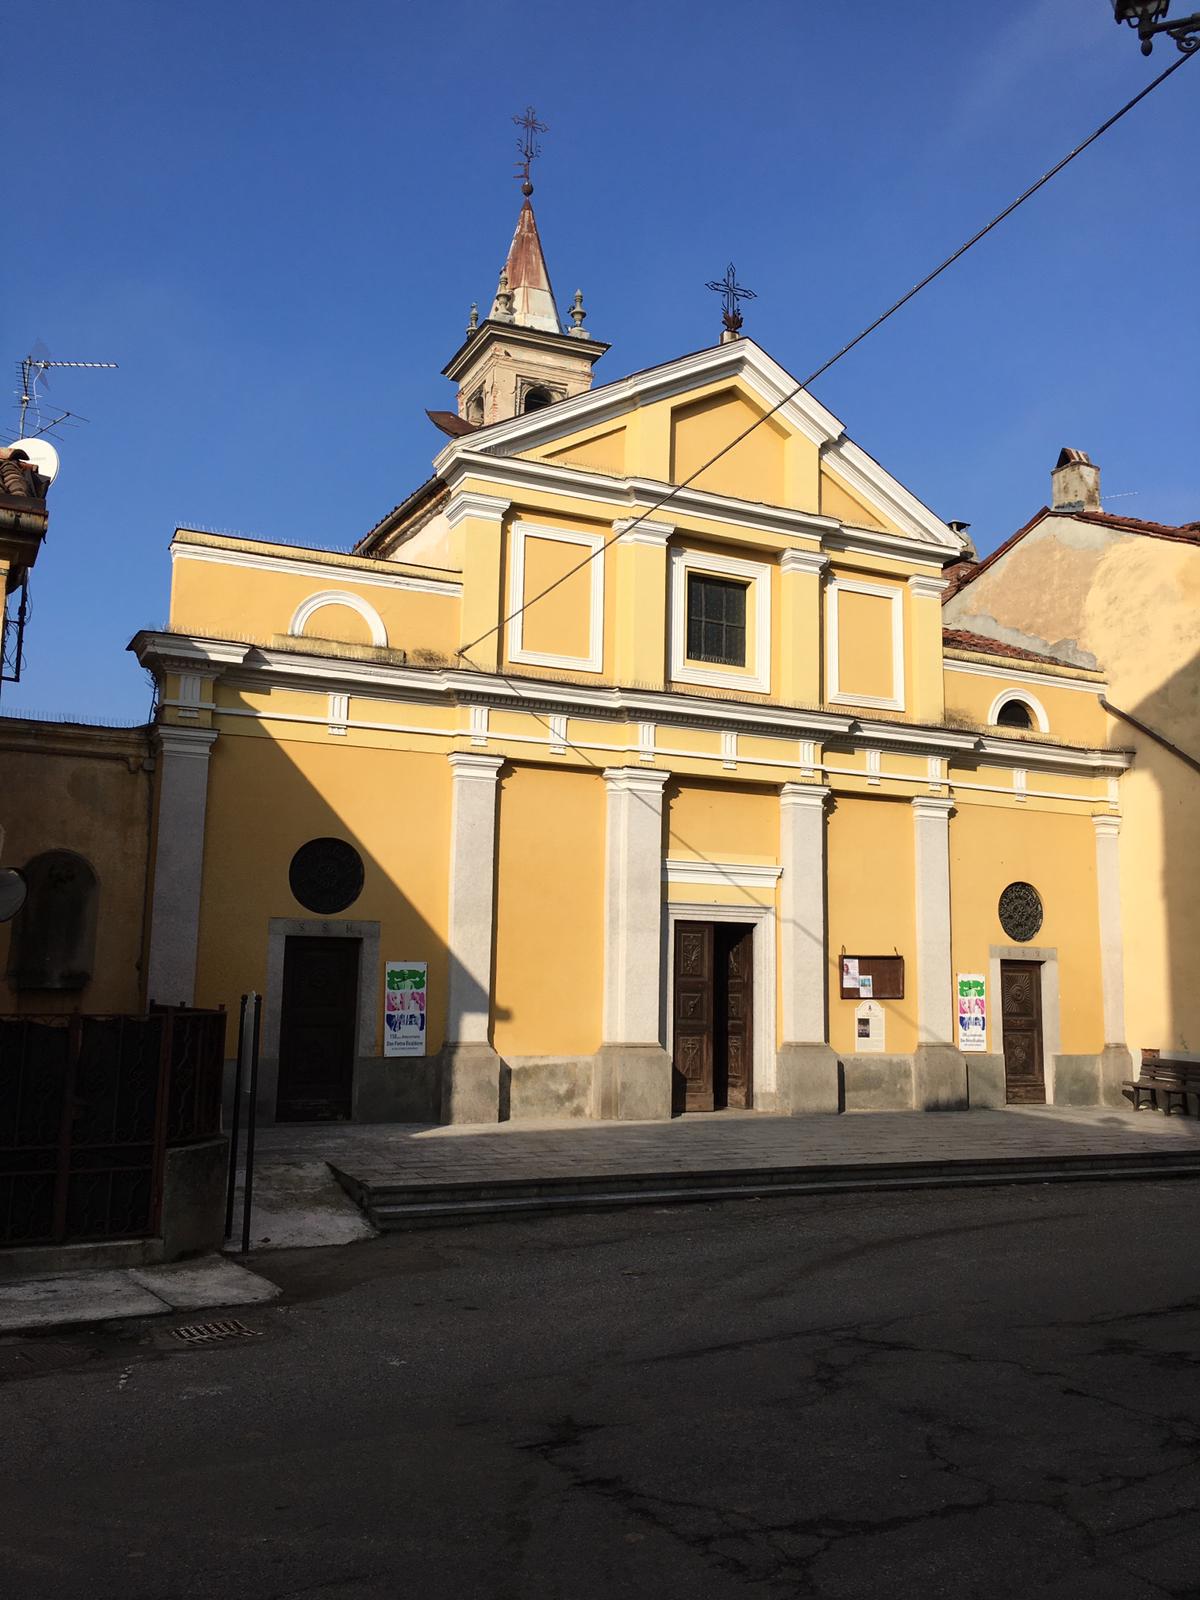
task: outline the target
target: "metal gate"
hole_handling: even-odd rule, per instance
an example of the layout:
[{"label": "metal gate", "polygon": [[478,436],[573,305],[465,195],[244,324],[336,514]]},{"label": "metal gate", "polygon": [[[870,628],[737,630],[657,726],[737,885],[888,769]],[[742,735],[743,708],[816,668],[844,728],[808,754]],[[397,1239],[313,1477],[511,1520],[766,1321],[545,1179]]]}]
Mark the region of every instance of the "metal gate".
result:
[{"label": "metal gate", "polygon": [[0,1246],[153,1235],[158,1230],[166,1146],[210,1137],[219,1132],[225,1012],[172,1008],[131,1016],[0,1017]]}]

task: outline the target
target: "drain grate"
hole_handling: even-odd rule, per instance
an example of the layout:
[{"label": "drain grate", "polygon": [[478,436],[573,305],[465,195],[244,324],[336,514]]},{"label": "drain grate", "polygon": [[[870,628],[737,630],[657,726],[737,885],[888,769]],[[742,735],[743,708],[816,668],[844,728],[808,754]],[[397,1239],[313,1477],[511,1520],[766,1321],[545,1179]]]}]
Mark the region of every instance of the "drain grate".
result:
[{"label": "drain grate", "polygon": [[189,1346],[209,1343],[235,1337],[262,1337],[261,1331],[252,1329],[235,1319],[224,1320],[181,1326],[171,1330],[172,1337]]}]

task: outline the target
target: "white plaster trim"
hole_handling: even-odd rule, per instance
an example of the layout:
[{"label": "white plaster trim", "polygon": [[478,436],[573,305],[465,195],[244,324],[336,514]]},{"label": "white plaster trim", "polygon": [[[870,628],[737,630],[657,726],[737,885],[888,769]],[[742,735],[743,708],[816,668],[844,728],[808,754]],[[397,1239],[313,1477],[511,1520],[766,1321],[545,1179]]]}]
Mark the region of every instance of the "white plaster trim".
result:
[{"label": "white plaster trim", "polygon": [[656,725],[652,722],[639,722],[638,727],[638,737],[637,752],[639,761],[650,763],[654,762],[656,751]]},{"label": "white plaster trim", "polygon": [[1003,1018],[1001,1000],[1001,961],[1035,961],[1041,964],[1040,978],[1043,1044],[1043,1065],[1047,1104],[1055,1103],[1055,1063],[1061,1048],[1059,963],[1057,947],[1037,947],[1024,945],[1006,946],[989,946],[988,990],[987,1004],[992,1053],[1003,1056]]},{"label": "white plaster trim", "polygon": [[349,696],[343,693],[331,693],[329,697],[328,718],[328,730],[331,735],[346,736],[348,728]]},{"label": "white plaster trim", "polygon": [[986,720],[989,724],[996,724],[1000,709],[1009,701],[1016,701],[1026,706],[1034,716],[1039,731],[1047,735],[1050,731],[1050,723],[1044,708],[1034,695],[1023,688],[1012,687],[1004,689],[996,695],[989,708]]},{"label": "white plaster trim", "polygon": [[360,941],[356,1021],[355,1058],[379,1056],[380,922],[358,920],[269,918],[267,925],[267,953],[262,1042],[262,1056],[268,1060],[277,1061],[279,1053],[286,940],[290,937],[348,938]]},{"label": "white plaster trim", "polygon": [[1061,689],[1098,695],[1107,695],[1108,684],[1094,679],[1085,680],[1058,676],[1038,671],[1032,666],[1024,667],[1018,658],[1006,659],[1004,666],[959,660],[947,655],[943,659],[943,671],[1002,679],[1010,670],[1020,674],[1022,682],[1048,688]]},{"label": "white plaster trim", "polygon": [[1121,906],[1119,840],[1121,816],[1108,813],[1092,816],[1095,835],[1104,1035],[1105,1045],[1125,1044],[1124,951]]},{"label": "white plaster trim", "polygon": [[827,787],[785,783],[780,789],[780,855],[783,870],[779,896],[779,941],[782,966],[781,1023],[784,1043],[814,1043],[827,1041],[826,807],[831,792]]},{"label": "white plaster trim", "polygon": [[[827,651],[827,668],[828,698],[831,703],[861,705],[878,709],[905,710],[905,679],[903,591],[899,586],[838,577],[833,577],[826,583]],[[840,688],[839,665],[839,596],[842,591],[880,597],[889,600],[891,605],[893,695],[888,697],[843,693]]]},{"label": "white plaster trim", "polygon": [[1028,798],[1028,774],[1025,768],[1014,768],[1012,773],[1014,798],[1018,802],[1025,802]]},{"label": "white plaster trim", "polygon": [[[671,678],[676,681],[766,694],[770,692],[771,634],[771,567],[770,563],[706,553],[674,546],[670,552],[669,606],[671,637]],[[741,672],[693,663],[687,656],[687,574],[692,571],[745,580],[750,587],[748,610],[753,606],[755,647],[753,664],[748,663],[749,671]]]},{"label": "white plaster trim", "polygon": [[679,883],[715,887],[770,888],[780,879],[783,870],[781,866],[749,863],[735,863],[669,858],[663,862],[662,880],[668,884]]},{"label": "white plaster trim", "polygon": [[771,1096],[776,1090],[776,917],[774,905],[728,906],[697,902],[666,901],[664,905],[662,953],[660,963],[662,1002],[662,1028],[668,1054],[673,1058],[673,1004],[674,970],[673,951],[677,923],[691,921],[752,924],[754,1043],[752,1067],[752,1098],[756,1105],[759,1095]]},{"label": "white plaster trim", "polygon": [[641,521],[626,518],[616,521],[612,524],[614,534],[618,535],[621,543],[629,545],[641,545],[657,548],[664,548],[675,529],[674,525],[650,520]]},{"label": "white plaster trim", "polygon": [[780,570],[784,573],[798,573],[815,576],[821,576],[830,565],[829,557],[823,553],[808,550],[788,549],[783,552],[780,559]]},{"label": "white plaster trim", "polygon": [[950,586],[947,580],[923,574],[913,574],[908,577],[907,582],[909,588],[914,597],[921,598],[940,599],[941,594]]},{"label": "white plaster trim", "polygon": [[660,1042],[661,974],[653,956],[660,943],[663,918],[661,881],[663,792],[670,773],[635,767],[605,768],[604,922],[603,927],[603,1044],[656,1044]]},{"label": "white plaster trim", "polygon": [[565,713],[552,713],[549,719],[550,728],[549,747],[551,753],[560,754],[566,754],[568,747],[568,719]]},{"label": "white plaster trim", "polygon": [[178,543],[170,545],[171,561],[186,560],[207,562],[287,575],[328,579],[335,574],[347,582],[450,597],[461,596],[463,586],[460,580],[418,576],[400,572],[394,574],[365,570],[346,564],[267,556],[249,552]]},{"label": "white plaster trim", "polygon": [[879,749],[867,748],[866,753],[866,763],[867,783],[871,786],[879,786],[882,778],[881,763],[882,753]]},{"label": "white plaster trim", "polygon": [[448,526],[452,531],[464,520],[468,518],[500,524],[511,503],[509,499],[476,492],[457,489],[448,500],[445,513]]},{"label": "white plaster trim", "polygon": [[721,733],[721,753],[722,765],[725,770],[736,770],[738,763],[738,732],[730,730],[726,730]]},{"label": "white plaster trim", "polygon": [[308,597],[296,608],[288,627],[288,634],[303,637],[304,628],[316,612],[327,606],[343,606],[355,612],[367,622],[371,637],[371,642],[375,647],[384,648],[388,647],[388,638],[385,626],[377,610],[364,598],[345,590],[330,589],[316,592]]},{"label": "white plaster trim", "polygon": [[207,762],[211,747],[218,737],[217,730],[194,728],[182,728],[171,724],[159,723],[155,729],[154,737],[160,751],[181,756],[200,758]]},{"label": "white plaster trim", "polygon": [[949,819],[953,804],[951,800],[924,795],[911,799],[914,822],[915,909],[918,1043],[954,1044],[954,1030],[949,844]]},{"label": "white plaster trim", "polygon": [[831,467],[844,481],[847,488],[865,502],[868,508],[879,512],[899,525],[905,533],[927,544],[960,553],[968,549],[968,543],[961,535],[957,535],[925,505],[848,436],[843,434],[822,451],[822,463]]},{"label": "white plaster trim", "polygon": [[[508,654],[511,661],[535,665],[551,666],[580,671],[601,672],[603,664],[604,564],[600,554],[605,544],[605,536],[517,521],[512,525],[511,586],[510,591],[515,609],[508,623]],[[525,545],[532,538],[586,548],[593,556],[588,566],[589,596],[588,650],[582,657],[530,650],[524,647],[524,619],[529,603],[525,597]]]},{"label": "white plaster trim", "polygon": [[454,751],[446,756],[452,770],[451,820],[449,860],[447,946],[449,959],[445,1043],[487,1043],[490,1031],[494,942],[496,813],[499,770],[505,758],[471,751]]},{"label": "white plaster trim", "polygon": [[472,705],[469,709],[469,722],[470,744],[475,747],[486,748],[489,737],[489,708],[485,705]]}]

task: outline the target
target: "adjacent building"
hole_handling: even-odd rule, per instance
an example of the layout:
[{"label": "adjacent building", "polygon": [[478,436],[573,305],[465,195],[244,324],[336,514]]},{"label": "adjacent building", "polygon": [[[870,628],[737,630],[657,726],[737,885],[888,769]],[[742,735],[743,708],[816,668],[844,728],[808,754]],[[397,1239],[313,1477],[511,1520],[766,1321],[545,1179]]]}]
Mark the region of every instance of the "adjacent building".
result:
[{"label": "adjacent building", "polygon": [[456,410],[430,413],[447,438],[431,474],[349,553],[176,530],[169,626],[138,634],[131,647],[160,683],[145,999],[234,1007],[246,988],[265,994],[263,1114],[288,1118],[471,1120],[559,1115],[653,1118],[729,1106],[782,1111],[1117,1101],[1128,1064],[1119,886],[1126,725],[1104,708],[1108,685],[1098,663],[942,615],[947,576],[973,557],[966,538],[893,477],[757,343],[739,336],[605,384],[592,381],[606,346],[588,336],[580,294],[564,331],[528,199],[493,302],[448,362]]},{"label": "adjacent building", "polygon": [[1123,820],[1120,890],[1124,913],[1127,1035],[1131,1045],[1178,1059],[1200,1060],[1200,659],[1200,523],[1165,525],[1103,511],[1099,470],[1082,451],[1064,449],[1052,474],[1052,501],[986,560],[960,568],[944,610],[949,624],[987,637],[993,649],[1009,646],[1051,653],[1055,658],[1088,669],[1102,667],[1108,684],[1104,702],[1114,740],[1136,756],[1119,789]]}]

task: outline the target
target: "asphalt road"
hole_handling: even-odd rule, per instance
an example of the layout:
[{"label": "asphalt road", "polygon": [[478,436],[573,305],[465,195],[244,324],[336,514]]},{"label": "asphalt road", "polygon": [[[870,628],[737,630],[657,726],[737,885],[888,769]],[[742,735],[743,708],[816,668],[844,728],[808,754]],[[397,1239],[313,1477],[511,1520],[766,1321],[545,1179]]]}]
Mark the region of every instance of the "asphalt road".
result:
[{"label": "asphalt road", "polygon": [[192,1350],[172,1347],[171,1319],[0,1344],[0,1594],[19,1600],[291,1600],[585,1600],[755,1597],[1084,1597],[1088,1600],[1200,1595],[1200,1183],[1181,1181],[747,1202],[474,1226],[259,1258],[258,1266],[286,1287],[285,1302],[240,1313],[261,1335]]}]

